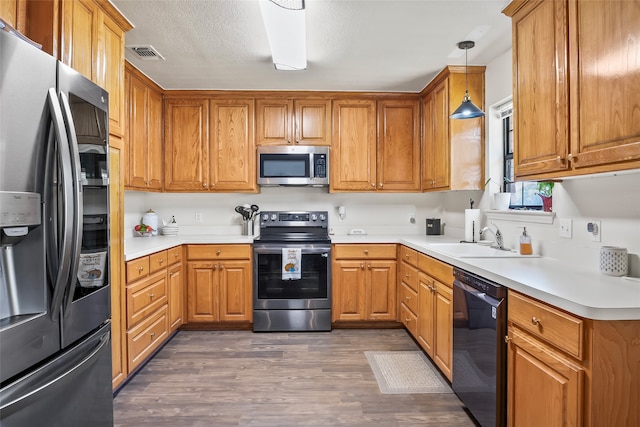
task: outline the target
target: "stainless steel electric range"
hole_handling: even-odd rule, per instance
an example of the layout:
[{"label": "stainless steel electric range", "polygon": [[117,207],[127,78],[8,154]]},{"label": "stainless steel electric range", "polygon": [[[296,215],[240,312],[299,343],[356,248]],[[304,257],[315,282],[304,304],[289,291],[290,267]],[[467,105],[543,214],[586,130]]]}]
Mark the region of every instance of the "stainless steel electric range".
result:
[{"label": "stainless steel electric range", "polygon": [[328,233],[328,216],[326,211],[289,212],[267,211],[260,214],[260,235],[254,241],[254,292],[253,331],[331,331],[331,244]]}]

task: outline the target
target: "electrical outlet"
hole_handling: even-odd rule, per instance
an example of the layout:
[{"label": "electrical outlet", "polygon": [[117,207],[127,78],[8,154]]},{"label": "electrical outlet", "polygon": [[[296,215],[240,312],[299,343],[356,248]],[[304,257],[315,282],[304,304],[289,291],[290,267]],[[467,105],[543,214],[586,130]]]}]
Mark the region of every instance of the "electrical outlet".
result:
[{"label": "electrical outlet", "polygon": [[195,215],[195,222],[198,223],[202,223],[203,221],[203,216],[201,212],[196,212]]},{"label": "electrical outlet", "polygon": [[571,239],[572,237],[572,219],[568,218],[563,218],[565,219],[559,219],[559,237]]},{"label": "electrical outlet", "polygon": [[592,242],[601,242],[601,221],[597,220],[588,220],[587,225],[587,231],[590,233]]},{"label": "electrical outlet", "polygon": [[415,214],[411,213],[409,216],[409,221],[411,224],[415,224],[416,222]]}]

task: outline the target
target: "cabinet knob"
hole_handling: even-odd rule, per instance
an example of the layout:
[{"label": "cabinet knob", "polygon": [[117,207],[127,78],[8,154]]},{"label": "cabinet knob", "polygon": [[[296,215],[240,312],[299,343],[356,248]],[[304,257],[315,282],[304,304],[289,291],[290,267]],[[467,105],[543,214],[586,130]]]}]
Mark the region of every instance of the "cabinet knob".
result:
[{"label": "cabinet knob", "polygon": [[405,299],[407,300],[410,300],[411,298],[411,297],[407,295],[406,297],[405,295]]},{"label": "cabinet knob", "polygon": [[174,257],[176,258],[180,255],[178,253],[174,253]]},{"label": "cabinet knob", "polygon": [[208,184],[206,183],[204,183],[202,184],[204,188],[207,188],[208,186]]},{"label": "cabinet knob", "polygon": [[162,259],[160,259],[159,262],[159,264],[163,264],[164,260]]},{"label": "cabinet knob", "polygon": [[407,273],[406,275],[405,273],[405,277],[409,278],[410,276],[411,275]]},{"label": "cabinet knob", "polygon": [[214,264],[213,266],[213,270],[216,270],[218,266],[216,265],[218,264]]},{"label": "cabinet knob", "polygon": [[154,338],[155,336],[155,332],[151,332],[150,335],[151,338]]},{"label": "cabinet knob", "polygon": [[536,326],[542,326],[541,321],[541,320],[534,316],[533,316],[531,320],[531,323]]},{"label": "cabinet knob", "polygon": [[221,250],[217,250],[216,253],[216,255],[220,255],[221,254]]},{"label": "cabinet knob", "polygon": [[567,157],[569,161],[576,162],[578,161],[577,155],[570,154],[569,153]]},{"label": "cabinet knob", "polygon": [[375,187],[375,183],[372,182],[371,185],[373,187]]},{"label": "cabinet knob", "polygon": [[174,272],[170,272],[169,275],[171,277],[173,277],[175,273]]},{"label": "cabinet knob", "polygon": [[379,186],[379,188],[382,188],[383,187],[383,183],[380,183]]},{"label": "cabinet knob", "polygon": [[431,186],[434,187],[435,187],[436,180],[435,182],[435,180],[431,180]]},{"label": "cabinet knob", "polygon": [[360,266],[363,271],[365,267],[365,266],[366,265],[362,264]]},{"label": "cabinet knob", "polygon": [[369,263],[368,265],[368,269],[371,269],[371,265]]},{"label": "cabinet knob", "polygon": [[367,255],[368,255],[369,251],[368,250],[364,250],[364,254]]},{"label": "cabinet knob", "polygon": [[224,269],[224,265],[220,265],[220,270],[223,270]]},{"label": "cabinet knob", "polygon": [[408,324],[410,320],[409,318],[405,318],[405,322]]},{"label": "cabinet knob", "polygon": [[139,267],[138,270],[141,274],[142,271],[144,271],[144,267]]},{"label": "cabinet knob", "polygon": [[565,161],[564,157],[560,156],[557,156],[555,160],[557,160],[555,161],[561,164],[564,164],[565,162]]},{"label": "cabinet knob", "polygon": [[505,335],[504,340],[506,344],[509,344],[511,342],[512,338],[507,335]]},{"label": "cabinet knob", "polygon": [[152,299],[156,296],[155,295],[154,293],[150,293],[149,295],[150,299]]}]

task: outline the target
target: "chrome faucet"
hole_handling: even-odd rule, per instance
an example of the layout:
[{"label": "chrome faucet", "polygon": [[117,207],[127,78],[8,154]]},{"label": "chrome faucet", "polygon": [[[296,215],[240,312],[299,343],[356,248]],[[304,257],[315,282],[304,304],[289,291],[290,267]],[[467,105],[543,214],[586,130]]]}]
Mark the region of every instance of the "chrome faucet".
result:
[{"label": "chrome faucet", "polygon": [[498,227],[493,223],[490,224],[495,228],[495,232],[487,226],[483,227],[480,231],[479,233],[481,237],[488,231],[494,234],[495,240],[495,244],[490,246],[496,249],[505,250],[509,250],[508,248],[504,248],[503,243],[503,236]]}]

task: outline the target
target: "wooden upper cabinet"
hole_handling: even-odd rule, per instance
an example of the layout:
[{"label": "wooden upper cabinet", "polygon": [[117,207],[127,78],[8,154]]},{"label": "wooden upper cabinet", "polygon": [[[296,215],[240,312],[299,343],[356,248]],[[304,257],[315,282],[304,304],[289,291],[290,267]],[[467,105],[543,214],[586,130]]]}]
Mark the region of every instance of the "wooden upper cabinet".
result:
[{"label": "wooden upper cabinet", "polygon": [[165,144],[164,148],[165,166],[164,175],[165,179],[164,188],[169,191],[199,191],[208,190],[209,182],[208,160],[209,156],[209,100],[202,98],[195,98],[191,99],[165,99],[164,123],[165,129]]},{"label": "wooden upper cabinet", "polygon": [[290,144],[311,145],[331,145],[330,121],[331,117],[331,101],[323,99],[301,99],[272,98],[268,99],[257,99],[256,104],[257,114],[256,145],[286,145]]},{"label": "wooden upper cabinet", "polygon": [[161,89],[127,62],[125,76],[127,99],[126,105],[128,116],[126,134],[128,149],[127,187],[146,190],[162,190],[163,170],[162,166],[163,158],[162,130],[162,100]]},{"label": "wooden upper cabinet", "polygon": [[378,133],[377,156],[377,189],[391,191],[420,191],[420,129],[419,100],[385,100],[378,103]]},{"label": "wooden upper cabinet", "polygon": [[[425,89],[423,99],[422,182],[424,191],[443,190],[482,190],[484,183],[484,117],[459,120],[450,119],[450,115],[462,102],[467,84],[466,67],[448,66],[439,73]],[[468,88],[471,99],[478,107],[484,110],[484,66],[468,66]]]},{"label": "wooden upper cabinet", "polygon": [[125,36],[123,31],[114,20],[107,15],[101,12],[101,26],[99,29],[99,39],[102,43],[101,47],[99,43],[99,55],[104,61],[104,66],[98,68],[96,82],[106,90],[109,94],[109,131],[111,134],[124,135],[125,106],[124,97],[124,62]]},{"label": "wooden upper cabinet", "polygon": [[376,147],[376,103],[372,100],[355,100],[342,99],[333,101],[333,143],[331,152],[330,179],[330,187],[332,191],[370,191],[376,189],[376,164],[377,160]]},{"label": "wooden upper cabinet", "polygon": [[640,50],[637,43],[640,38],[640,9],[637,2],[619,1],[600,2],[578,1],[569,3],[569,43],[571,79],[571,151],[573,168],[580,169],[604,165],[596,171],[605,171],[640,167]]},{"label": "wooden upper cabinet", "polygon": [[640,38],[640,12],[634,2],[616,1],[603,2],[542,0],[538,1],[514,1],[503,12],[512,18],[513,27],[515,172],[516,177],[542,179],[636,168],[640,167],[640,120],[637,112],[640,107],[640,72],[637,65],[640,55],[636,45],[628,41]]},{"label": "wooden upper cabinet", "polygon": [[254,118],[254,101],[250,99],[214,100],[210,103],[210,151],[209,174],[210,178],[209,189],[221,191],[257,191],[256,170],[256,157],[253,126]]},{"label": "wooden upper cabinet", "polygon": [[547,1],[526,4],[513,18],[514,98],[514,160],[516,177],[534,176],[541,173],[566,171],[569,167],[567,160],[568,150],[568,91],[567,48],[568,44],[566,23],[568,19],[566,1]]},{"label": "wooden upper cabinet", "polygon": [[93,81],[97,81],[98,75],[99,54],[98,49],[98,37],[99,29],[102,25],[100,13],[96,4],[91,0],[79,0],[75,1],[61,1],[62,10],[61,45],[61,55],[60,60]]},{"label": "wooden upper cabinet", "polygon": [[26,0],[2,0],[0,3],[0,17],[8,24],[23,34],[26,33],[25,28],[26,25],[25,20],[26,8],[27,4]]}]

